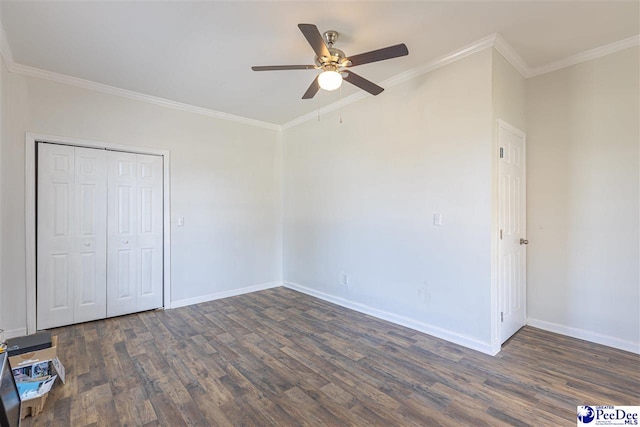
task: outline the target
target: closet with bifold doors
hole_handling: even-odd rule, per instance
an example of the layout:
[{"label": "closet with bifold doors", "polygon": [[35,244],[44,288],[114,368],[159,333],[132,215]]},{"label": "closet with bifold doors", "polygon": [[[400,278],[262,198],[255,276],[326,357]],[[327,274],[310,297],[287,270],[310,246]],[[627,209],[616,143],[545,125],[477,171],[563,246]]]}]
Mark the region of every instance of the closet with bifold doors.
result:
[{"label": "closet with bifold doors", "polygon": [[37,329],[45,329],[163,307],[163,158],[160,156],[38,142],[37,146],[36,281],[36,315]]}]

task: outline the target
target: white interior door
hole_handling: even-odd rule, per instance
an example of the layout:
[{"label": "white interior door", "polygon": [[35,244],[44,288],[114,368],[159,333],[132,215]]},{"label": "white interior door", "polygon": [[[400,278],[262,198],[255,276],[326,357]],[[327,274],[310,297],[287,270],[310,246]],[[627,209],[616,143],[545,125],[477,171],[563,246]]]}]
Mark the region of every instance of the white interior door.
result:
[{"label": "white interior door", "polygon": [[106,172],[106,154],[104,150],[75,147],[76,180],[76,229],[79,236],[76,240],[78,256],[78,280],[75,287],[75,299],[74,324],[106,317],[106,264],[107,248],[106,229],[107,225]]},{"label": "white interior door", "polygon": [[162,233],[162,157],[111,151],[108,154],[108,234],[107,313],[108,317],[161,307],[163,302]]},{"label": "white interior door", "polygon": [[158,156],[136,154],[137,164],[137,172],[138,196],[140,211],[138,234],[138,243],[140,262],[140,282],[137,295],[137,312],[161,307],[163,303],[163,166],[162,157]]},{"label": "white interior door", "polygon": [[501,344],[526,324],[526,243],[526,181],[525,134],[501,121],[498,130],[498,141],[500,149],[500,157],[498,165],[499,186],[498,190],[499,210],[498,218],[499,226],[499,264],[498,275],[501,321],[500,325]]},{"label": "white interior door", "polygon": [[38,147],[37,270],[37,329],[43,329],[102,318],[106,316],[106,179],[106,158],[104,150],[40,143]]}]

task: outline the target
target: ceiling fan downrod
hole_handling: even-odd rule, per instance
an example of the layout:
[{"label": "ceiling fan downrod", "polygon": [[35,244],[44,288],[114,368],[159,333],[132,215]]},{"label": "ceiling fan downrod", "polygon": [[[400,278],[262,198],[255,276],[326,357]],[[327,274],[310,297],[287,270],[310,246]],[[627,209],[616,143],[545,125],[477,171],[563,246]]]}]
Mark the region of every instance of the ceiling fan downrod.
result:
[{"label": "ceiling fan downrod", "polygon": [[333,30],[328,30],[323,33],[323,36],[329,48],[331,48],[336,41],[337,41],[339,34],[337,31]]}]

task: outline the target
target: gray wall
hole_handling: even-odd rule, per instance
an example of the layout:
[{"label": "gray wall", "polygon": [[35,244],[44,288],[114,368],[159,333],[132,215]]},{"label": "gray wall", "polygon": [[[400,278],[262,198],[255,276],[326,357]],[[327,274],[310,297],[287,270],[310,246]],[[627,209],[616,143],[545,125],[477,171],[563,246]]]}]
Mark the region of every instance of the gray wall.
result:
[{"label": "gray wall", "polygon": [[[25,132],[31,132],[169,150],[171,154],[171,250],[172,290],[171,301],[179,303],[234,289],[281,281],[281,161],[278,132],[163,107],[43,80],[10,73],[8,77],[7,97],[11,106],[8,135],[3,141],[0,157],[2,240],[1,275],[2,293],[1,323],[6,330],[19,330],[25,327],[25,225],[24,198]],[[185,227],[176,227],[176,217],[185,217]]]},{"label": "gray wall", "polygon": [[[468,345],[487,349],[491,342],[490,314],[492,122],[492,49],[487,49],[461,60],[348,106],[343,109],[343,123],[339,124],[336,112],[285,130],[285,280],[314,291],[403,318],[434,333],[438,331]],[[443,226],[433,226],[433,213],[442,213]],[[340,282],[343,272],[351,277],[349,287]]]},{"label": "gray wall", "polygon": [[584,338],[639,351],[640,332],[639,235],[639,85],[638,48],[631,48],[597,59],[530,79],[527,84],[528,176],[528,225],[530,242],[528,256],[528,288],[529,316],[533,324]]}]

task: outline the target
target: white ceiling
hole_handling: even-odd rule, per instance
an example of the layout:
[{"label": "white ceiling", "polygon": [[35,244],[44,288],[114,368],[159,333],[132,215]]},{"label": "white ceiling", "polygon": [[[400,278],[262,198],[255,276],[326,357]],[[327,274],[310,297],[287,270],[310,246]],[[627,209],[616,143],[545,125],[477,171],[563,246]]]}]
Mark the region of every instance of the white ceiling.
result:
[{"label": "white ceiling", "polygon": [[[283,124],[338,99],[338,93],[321,91],[314,100],[302,100],[301,96],[314,78],[314,70],[298,71],[252,72],[251,65],[313,64],[313,52],[297,27],[297,23],[314,23],[322,31],[333,29],[342,34],[336,46],[351,55],[403,42],[408,46],[410,56],[361,66],[354,71],[376,83],[429,62],[440,56],[494,33],[500,33],[530,67],[536,67],[639,34],[639,2],[593,1],[405,2],[401,1],[381,2],[201,2],[179,1],[34,2],[1,0],[0,7],[2,21],[15,63],[63,74],[196,106],[276,124]],[[356,89],[346,83],[342,96],[354,93]]]}]

